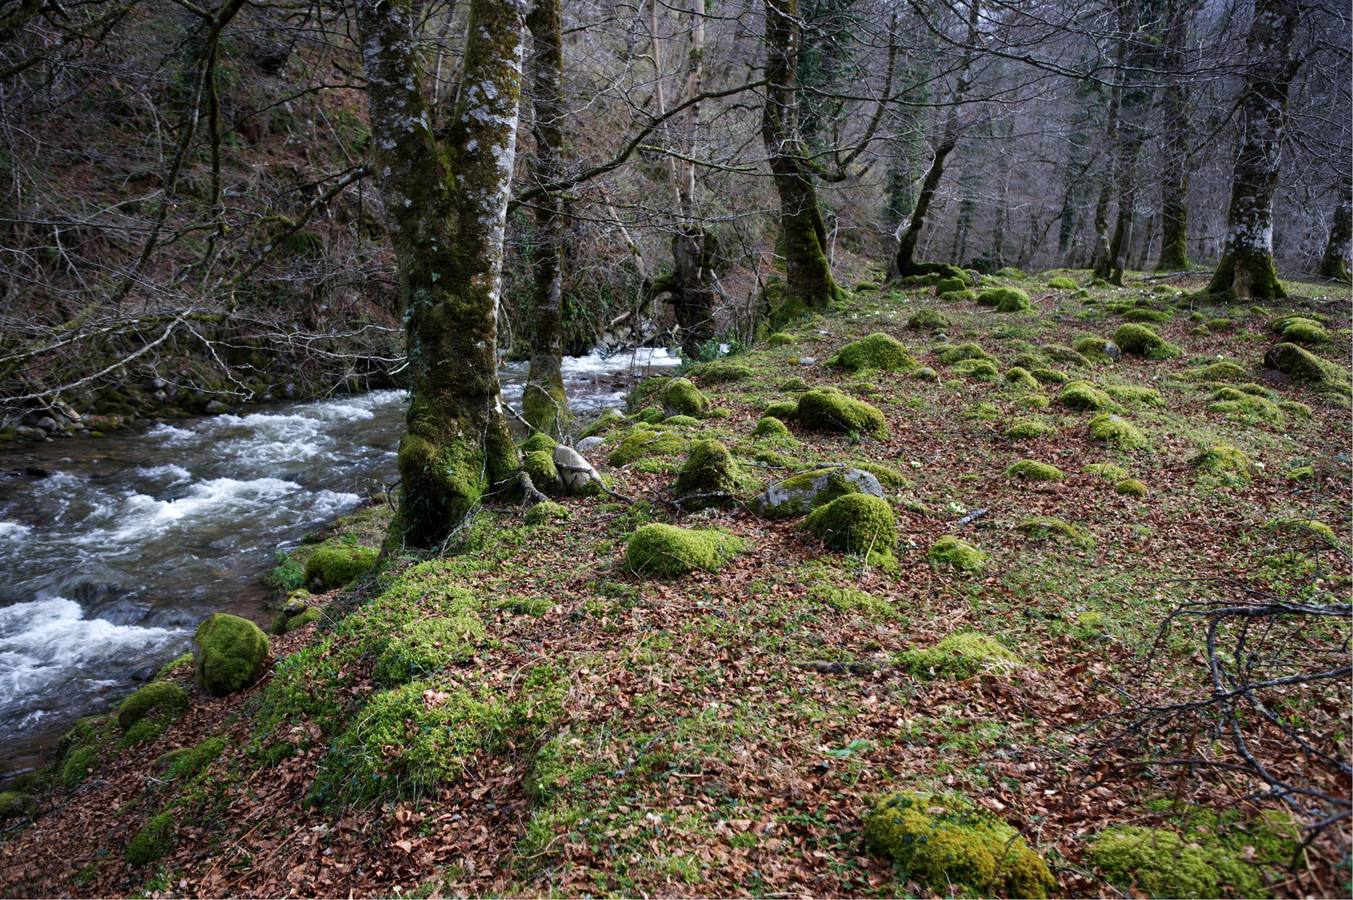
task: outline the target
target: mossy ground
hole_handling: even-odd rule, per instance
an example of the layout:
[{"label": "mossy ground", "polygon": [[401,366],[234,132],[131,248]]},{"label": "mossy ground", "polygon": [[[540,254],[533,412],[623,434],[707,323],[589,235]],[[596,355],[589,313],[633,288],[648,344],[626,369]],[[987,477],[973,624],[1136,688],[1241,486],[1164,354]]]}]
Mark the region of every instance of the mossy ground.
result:
[{"label": "mossy ground", "polygon": [[[116,723],[93,724],[67,754],[75,794],[53,782],[39,804],[53,811],[0,844],[4,886],[25,894],[133,894],[162,868],[185,893],[409,894],[789,894],[883,896],[946,891],[865,850],[865,822],[880,798],[899,791],[962,792],[976,808],[993,811],[1051,866],[1055,894],[1106,895],[1116,883],[1089,859],[1090,838],[1117,825],[1178,829],[1179,809],[1234,815],[1233,833],[1261,835],[1255,785],[1235,776],[1108,777],[1086,772],[1086,722],[1118,710],[1125,694],[1197,683],[1201,637],[1176,632],[1156,659],[1167,686],[1142,682],[1138,667],[1161,619],[1179,601],[1213,599],[1208,585],[1223,571],[1256,590],[1348,592],[1349,559],[1303,530],[1269,522],[1319,520],[1342,532],[1351,515],[1346,406],[1340,394],[1262,368],[1273,317],[1293,310],[1196,309],[1235,326],[1196,334],[1186,306],[1153,327],[1181,355],[1080,364],[1064,352],[1086,334],[1111,335],[1125,321],[1110,305],[1157,297],[1129,274],[1129,288],[1043,291],[1046,274],[1018,285],[1039,297],[1035,312],[1013,316],[934,297],[928,287],[858,295],[780,344],[738,356],[753,375],[695,382],[728,417],[670,429],[670,446],[603,471],[635,505],[603,497],[565,500],[570,517],[524,523],[521,508],[489,505],[461,554],[424,563],[402,558],[328,605],[324,622],[276,638],[264,683],[222,700],[201,697],[153,743],[119,749]],[[906,476],[884,485],[896,520],[895,566],[880,567],[826,547],[796,520],[765,521],[736,506],[681,515],[665,504],[690,443],[718,439],[761,484],[822,466],[867,460]],[[627,538],[648,523],[728,531],[745,547],[721,567],[665,580],[640,576],[624,563]],[[152,867],[127,864],[125,844],[172,800],[146,785],[157,758],[220,734],[230,741],[188,788],[171,787],[179,838]],[[395,632],[460,608],[484,629],[405,686],[378,684],[375,669]],[[938,381],[899,372],[852,373],[789,359],[819,358],[873,332],[902,338]],[[812,431],[791,414],[803,389],[827,387],[875,407],[886,429]],[[1307,404],[1311,417],[1288,414],[1283,427],[1208,409],[1219,383],[1263,385],[1273,402]],[[951,636],[984,633],[1021,662],[954,673],[918,664]],[[1278,868],[1260,871],[1267,890],[1314,894],[1339,883],[1340,847],[1322,843],[1289,880],[1267,889]],[[1088,423],[1106,410],[1130,419],[1151,445],[1131,452],[1094,440]],[[1226,444],[1253,463],[1248,482],[1207,475],[1191,464],[1201,449]],[[963,358],[1024,367],[1043,388],[953,376]],[[459,692],[480,706],[458,705],[454,745],[418,746],[419,729]],[[988,554],[977,574],[931,562],[930,548],[953,534]],[[770,447],[752,431],[770,403],[788,403],[792,447]],[[947,346],[927,347],[906,321],[931,308],[947,317]],[[1071,377],[1102,393],[1107,409],[1085,409],[1052,400]],[[1032,483],[1006,477],[1006,468],[1024,458],[1058,467],[1064,480]],[[1331,361],[1349,356],[1348,321],[1325,321],[1330,340],[1313,350]],[[606,451],[658,432],[611,424]],[[397,787],[371,795],[341,786],[374,773]],[[1022,419],[1048,425],[1014,441],[1004,433]],[[1150,486],[1145,498],[1116,490],[1129,479]],[[1329,291],[1287,282],[1294,296]],[[983,403],[997,418],[962,416]],[[1312,724],[1319,709],[1288,710]],[[170,675],[191,693],[191,672]],[[1209,368],[1233,360],[1241,374]]]}]

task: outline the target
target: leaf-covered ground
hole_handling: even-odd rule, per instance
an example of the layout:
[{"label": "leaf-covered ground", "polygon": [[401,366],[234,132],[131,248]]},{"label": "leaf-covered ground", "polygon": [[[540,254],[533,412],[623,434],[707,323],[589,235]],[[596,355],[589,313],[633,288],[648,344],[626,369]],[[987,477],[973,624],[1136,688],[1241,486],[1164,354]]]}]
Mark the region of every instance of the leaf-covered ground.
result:
[{"label": "leaf-covered ground", "polygon": [[[1131,824],[1172,830],[1212,859],[1237,858],[1259,882],[1221,876],[1220,891],[1331,895],[1347,890],[1347,823],[1326,829],[1287,866],[1320,805],[1307,793],[1286,807],[1251,773],[1215,710],[1146,728],[1138,709],[1209,696],[1205,617],[1185,616],[1155,645],[1166,615],[1184,603],[1349,602],[1350,415],[1346,387],[1304,385],[1261,366],[1277,316],[1298,311],[1328,332],[1309,349],[1342,365],[1350,351],[1347,289],[1289,284],[1302,299],[1268,309],[1200,306],[1179,291],[1199,286],[1182,280],[1079,289],[1069,288],[1048,287],[1048,276],[988,279],[1027,291],[1032,310],[1006,313],[924,288],[859,290],[842,306],[726,363],[688,373],[713,402],[713,416],[667,427],[666,452],[615,469],[604,462],[634,426],[622,422],[590,456],[624,498],[564,499],[570,518],[526,526],[520,507],[486,507],[461,554],[408,575],[404,559],[347,593],[329,593],[320,621],[273,639],[273,672],[244,694],[213,700],[193,691],[189,666],[166,675],[192,692],[190,710],[147,743],[125,748],[110,723],[95,723],[87,774],[63,758],[38,792],[42,814],[32,823],[9,820],[0,849],[0,891],[22,895],[658,894],[663,895],[923,895],[982,890],[934,882],[869,850],[862,832],[870,809],[890,791],[957,793],[1012,826],[1050,865],[1059,895],[1119,895],[1134,878],[1098,865],[1088,848],[1104,829]],[[668,501],[689,440],[714,437],[734,450],[747,499],[772,481],[828,463],[878,465],[899,524],[895,564],[829,551],[799,521],[759,519],[744,503],[688,514]],[[1241,719],[1253,759],[1317,794],[1348,795],[1349,699],[1345,680],[1287,687],[1266,699],[1276,719]],[[720,569],[664,580],[638,576],[625,564],[625,538],[649,521],[722,528],[743,538],[745,550]],[[788,436],[751,437],[766,407],[828,384],[883,411],[889,435],[809,432],[790,420]],[[1346,618],[1286,631],[1271,623],[1247,644],[1283,675],[1318,669],[1328,653],[1346,653]],[[916,651],[973,631],[990,636],[1018,659],[959,674],[915,664]],[[1062,377],[1097,387],[1146,445],[1119,450],[1090,435],[1095,415],[1061,403]],[[899,371],[842,371],[825,363],[844,344],[877,331],[898,338],[917,362]],[[1114,361],[1069,350],[1088,335],[1106,339],[1137,319],[1179,349]],[[977,572],[931,562],[927,551],[949,534],[987,554]],[[224,735],[224,752],[198,766],[167,766],[162,755]],[[391,646],[415,621],[441,626],[461,622],[416,652]],[[1251,466],[1208,473],[1198,454],[1221,444],[1240,450]],[[382,719],[374,698],[411,685],[414,715]],[[1061,479],[1031,480],[1007,472],[1024,459],[1057,467]],[[978,344],[994,366],[966,364],[945,348]],[[412,747],[421,749],[446,778],[419,778]],[[1074,527],[1060,537],[1028,521],[1050,516]],[[391,665],[436,662],[392,682]],[[155,851],[126,859],[139,832]],[[1238,632],[1227,624],[1217,634],[1231,648]]]}]

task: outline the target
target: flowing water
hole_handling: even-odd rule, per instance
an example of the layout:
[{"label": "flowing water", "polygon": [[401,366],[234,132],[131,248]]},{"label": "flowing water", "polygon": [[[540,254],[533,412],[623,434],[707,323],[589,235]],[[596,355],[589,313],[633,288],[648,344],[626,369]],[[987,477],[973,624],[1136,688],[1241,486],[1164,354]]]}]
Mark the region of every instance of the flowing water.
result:
[{"label": "flowing water", "polygon": [[[0,777],[30,769],[77,718],[102,709],[154,674],[160,665],[189,648],[193,627],[208,613],[222,609],[267,622],[261,576],[273,563],[273,553],[352,509],[394,476],[394,458],[406,403],[404,392],[386,389],[363,395],[258,408],[240,415],[216,415],[98,439],[49,442],[0,453],[0,753]],[[677,359],[663,350],[645,349],[617,356],[565,358],[564,375],[572,409],[581,417],[621,403],[636,376],[676,365]],[[510,363],[502,372],[504,401],[519,404],[525,366]]]}]

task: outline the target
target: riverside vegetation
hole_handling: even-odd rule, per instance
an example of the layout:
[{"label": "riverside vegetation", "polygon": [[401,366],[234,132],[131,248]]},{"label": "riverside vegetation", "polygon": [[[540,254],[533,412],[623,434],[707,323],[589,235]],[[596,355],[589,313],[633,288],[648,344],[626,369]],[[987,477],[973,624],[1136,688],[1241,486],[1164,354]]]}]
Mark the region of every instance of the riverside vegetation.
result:
[{"label": "riverside vegetation", "polygon": [[[444,556],[377,555],[390,510],[374,505],[278,563],[279,614],[270,634],[222,614],[203,623],[197,656],[177,660],[112,713],[83,721],[66,738],[51,769],[1,795],[0,888],[11,894],[813,894],[1246,896],[1336,893],[1346,882],[1346,835],[1330,829],[1302,847],[1308,822],[1239,771],[1128,764],[1153,748],[1106,744],[1093,724],[1140,699],[1161,707],[1208,691],[1201,629],[1175,629],[1149,654],[1161,622],[1178,604],[1223,599],[1240,589],[1298,600],[1349,594],[1348,296],[1291,281],[1291,299],[1265,308],[1213,305],[1190,294],[1197,281],[1092,283],[1085,272],[1007,273],[936,291],[931,277],[879,288],[871,278],[822,314],[792,322],[747,352],[636,387],[628,415],[599,419],[585,451],[608,487],[569,497],[544,435],[524,446],[536,485],[554,498],[529,507],[485,505]],[[1331,696],[1284,695],[1276,709],[1319,752],[1347,761],[1346,684]],[[1252,750],[1263,761],[1292,750],[1258,724]],[[766,510],[766,487],[795,477],[787,513]],[[1198,733],[1192,753],[1233,763],[1221,738]],[[1339,794],[1345,787],[1311,771],[1312,785]],[[1333,625],[1308,636],[1338,646]]]}]

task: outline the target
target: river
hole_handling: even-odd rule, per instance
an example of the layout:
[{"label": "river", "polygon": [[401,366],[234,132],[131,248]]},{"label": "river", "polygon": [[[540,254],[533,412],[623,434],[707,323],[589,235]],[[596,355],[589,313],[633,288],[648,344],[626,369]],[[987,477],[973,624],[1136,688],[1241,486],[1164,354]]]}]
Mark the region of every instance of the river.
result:
[{"label": "river", "polygon": [[[268,623],[261,577],[273,564],[274,553],[354,508],[394,477],[394,459],[406,404],[403,391],[388,390],[331,399],[249,408],[241,412],[180,421],[93,439],[67,439],[0,450],[0,672],[0,781],[38,765],[62,733],[77,719],[107,707],[190,646],[193,628],[208,613],[223,609]],[[572,410],[581,417],[622,405],[629,385],[639,376],[675,366],[679,360],[664,350],[645,349],[604,358],[596,355],[564,359],[564,376]],[[507,364],[502,371],[504,400],[519,405],[525,364]]]}]

